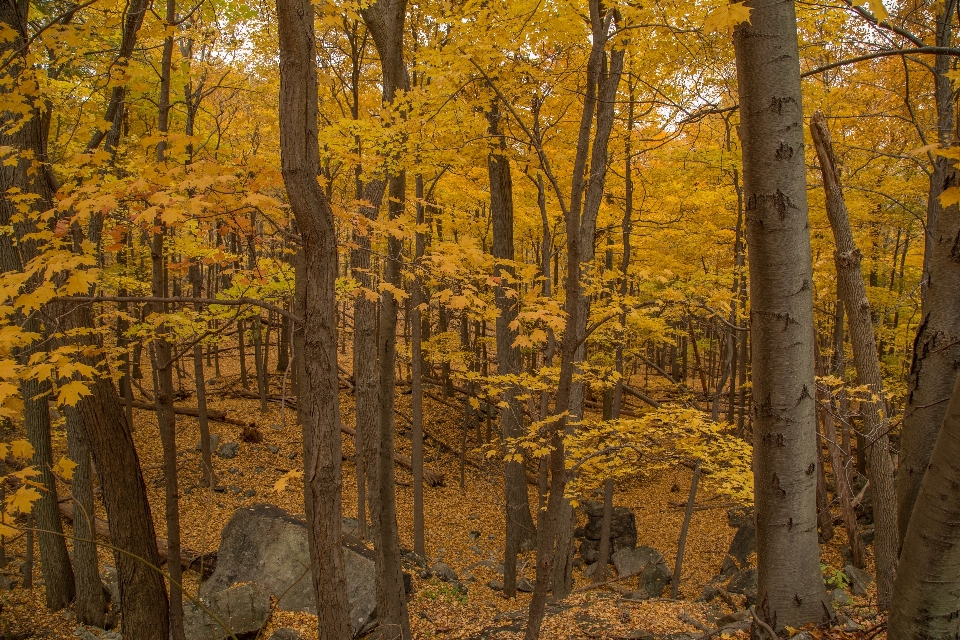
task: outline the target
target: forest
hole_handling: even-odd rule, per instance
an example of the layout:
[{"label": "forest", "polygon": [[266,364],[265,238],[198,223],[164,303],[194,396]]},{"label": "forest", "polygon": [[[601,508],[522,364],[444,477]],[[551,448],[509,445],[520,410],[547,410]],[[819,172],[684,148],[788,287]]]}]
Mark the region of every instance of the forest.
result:
[{"label": "forest", "polygon": [[955,640],[960,634],[960,128],[957,0],[421,0],[0,0],[0,639],[141,640],[456,639],[811,640]]}]

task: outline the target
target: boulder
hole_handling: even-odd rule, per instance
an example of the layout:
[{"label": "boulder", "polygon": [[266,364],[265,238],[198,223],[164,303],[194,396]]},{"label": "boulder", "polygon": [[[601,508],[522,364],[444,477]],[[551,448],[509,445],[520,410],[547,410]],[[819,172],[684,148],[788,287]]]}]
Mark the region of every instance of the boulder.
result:
[{"label": "boulder", "polygon": [[[262,587],[268,594],[278,598],[277,607],[282,610],[307,612],[315,615],[317,611],[311,575],[306,523],[274,505],[260,504],[237,510],[223,531],[218,553],[217,569],[200,588],[200,596],[212,596],[236,584],[252,582]],[[351,628],[355,637],[375,620],[375,578],[373,553],[352,536],[343,536],[343,545],[348,601],[350,605]]]},{"label": "boulder", "polygon": [[[598,501],[583,501],[581,508],[588,520],[584,527],[576,529],[575,537],[581,540],[579,551],[581,557],[585,563],[590,564],[597,562],[602,529],[603,503]],[[630,508],[614,506],[611,521],[611,553],[636,546],[637,536],[635,516]]]},{"label": "boulder", "polygon": [[302,636],[294,629],[288,627],[284,627],[276,630],[269,638],[268,640],[301,640]]},{"label": "boulder", "polygon": [[191,601],[184,602],[184,628],[186,640],[223,640],[233,635],[255,632],[261,629],[269,617],[271,605],[269,592],[257,584],[248,583],[228,588],[201,599],[204,608]]},{"label": "boulder", "polygon": [[721,567],[720,574],[725,577],[732,575],[738,571],[747,568],[749,556],[756,550],[756,529],[752,509],[739,507],[728,511],[728,521],[731,526],[737,529]]},{"label": "boulder", "polygon": [[873,582],[873,578],[866,572],[858,568],[851,564],[846,564],[843,570],[850,584],[852,593],[857,596],[865,596],[867,592],[867,587]]},{"label": "boulder", "polygon": [[236,457],[239,451],[239,444],[235,442],[225,442],[216,449],[216,454],[220,457],[226,459],[231,459]]},{"label": "boulder", "polygon": [[659,597],[667,585],[671,582],[672,574],[663,557],[659,552],[647,545],[632,549],[623,549],[612,555],[611,559],[620,576],[639,575],[638,589],[646,591],[650,597]]},{"label": "boulder", "polygon": [[747,606],[752,606],[756,602],[758,586],[757,579],[757,570],[753,568],[747,568],[741,570],[732,576],[727,585],[727,591],[736,594],[741,594],[746,596]]}]

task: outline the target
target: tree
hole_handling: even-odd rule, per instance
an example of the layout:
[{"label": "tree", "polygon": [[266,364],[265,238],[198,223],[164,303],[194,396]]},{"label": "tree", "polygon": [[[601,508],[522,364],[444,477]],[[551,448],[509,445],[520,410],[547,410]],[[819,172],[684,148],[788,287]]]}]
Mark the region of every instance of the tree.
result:
[{"label": "tree", "polygon": [[300,291],[297,308],[301,321],[295,328],[301,348],[297,351],[304,450],[304,490],[313,583],[317,593],[318,631],[321,639],[344,640],[351,637],[341,538],[341,441],[338,386],[335,283],[338,276],[336,238],[331,204],[316,178],[320,171],[318,138],[316,46],[313,6],[302,0],[279,0],[277,4],[278,27],[280,42],[280,123],[282,172],[292,210],[301,234],[302,254],[297,280]]},{"label": "tree", "polygon": [[869,474],[872,485],[872,501],[875,517],[875,559],[877,568],[878,604],[884,609],[889,606],[899,547],[896,520],[896,501],[893,464],[890,455],[886,401],[873,325],[873,319],[861,268],[862,255],[854,241],[826,119],[820,111],[811,117],[810,129],[820,164],[826,196],[826,209],[836,241],[835,260],[837,266],[838,286],[846,309],[858,382],[866,387],[867,396],[860,401],[861,412],[864,416],[865,436],[868,440]]},{"label": "tree", "polygon": [[807,213],[799,58],[794,2],[750,1],[750,21],[736,26],[734,36],[740,104],[746,232],[750,275],[752,361],[758,585],[757,614],[776,630],[820,621],[833,615],[820,570],[816,520],[816,483],[818,458],[816,445],[812,263]]}]

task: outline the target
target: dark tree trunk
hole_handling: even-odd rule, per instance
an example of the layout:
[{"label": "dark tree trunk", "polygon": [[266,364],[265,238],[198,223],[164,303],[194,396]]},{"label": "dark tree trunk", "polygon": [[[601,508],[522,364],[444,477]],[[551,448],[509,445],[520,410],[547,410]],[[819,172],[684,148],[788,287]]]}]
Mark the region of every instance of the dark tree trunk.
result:
[{"label": "dark tree trunk", "polygon": [[862,256],[854,241],[827,125],[822,113],[816,112],[811,119],[810,129],[819,159],[826,193],[826,208],[836,243],[835,257],[838,281],[846,308],[858,383],[867,386],[870,396],[859,403],[864,417],[865,435],[871,443],[868,449],[871,490],[876,532],[874,551],[877,569],[878,604],[883,610],[889,606],[899,549],[893,463],[890,456],[886,404],[871,311],[861,268]]},{"label": "dark tree trunk", "polygon": [[72,476],[71,491],[74,499],[73,554],[76,599],[74,603],[77,622],[103,628],[106,604],[101,583],[95,537],[94,519],[95,515],[90,452],[83,435],[79,416],[71,409],[66,410],[68,455],[76,465]]},{"label": "dark tree trunk", "polygon": [[338,385],[335,282],[338,274],[336,236],[332,209],[329,200],[316,179],[320,172],[318,139],[316,43],[313,6],[303,0],[278,0],[277,9],[280,50],[280,120],[282,172],[291,207],[302,237],[302,255],[297,272],[298,300],[297,311],[304,324],[297,327],[298,409],[303,423],[304,455],[304,492],[311,558],[315,559],[311,571],[317,601],[319,638],[326,640],[345,640],[351,637],[341,538],[341,441]]},{"label": "dark tree trunk", "polygon": [[[488,157],[493,242],[492,253],[496,262],[494,275],[498,283],[495,294],[498,311],[496,328],[498,375],[505,376],[520,374],[522,365],[519,348],[514,346],[516,331],[510,327],[517,317],[516,298],[507,294],[515,289],[514,248],[513,194],[510,160],[506,155],[506,141],[500,132],[500,110],[495,102],[487,115],[489,130],[495,144]],[[504,592],[507,597],[516,597],[517,557],[522,546],[530,544],[536,539],[536,530],[531,516],[526,485],[526,471],[524,461],[504,461],[505,516],[506,522],[504,569]],[[499,412],[503,442],[522,436],[524,431],[521,421],[522,409],[514,388],[508,386],[503,392],[502,401],[508,404]]]},{"label": "dark tree trunk", "polygon": [[[957,170],[953,162],[943,157],[937,157],[931,175],[925,231],[924,268],[922,279],[922,315],[913,346],[901,440],[901,461],[897,479],[898,529],[902,538],[905,534],[927,465],[943,421],[949,397],[959,370],[960,354],[960,230],[960,207],[955,204],[943,208],[938,197],[947,189],[958,186]],[[952,64],[951,56],[937,55],[934,68],[935,95],[938,120],[938,142],[949,147],[955,140],[954,97],[951,81],[946,75]],[[955,4],[947,3],[937,18],[936,45],[950,47]]]},{"label": "dark tree trunk", "polygon": [[894,587],[888,624],[888,635],[891,640],[944,640],[956,638],[960,629],[958,606],[960,599],[960,541],[956,524],[960,517],[960,493],[956,490],[960,480],[960,378],[958,378],[924,477],[905,537]]}]

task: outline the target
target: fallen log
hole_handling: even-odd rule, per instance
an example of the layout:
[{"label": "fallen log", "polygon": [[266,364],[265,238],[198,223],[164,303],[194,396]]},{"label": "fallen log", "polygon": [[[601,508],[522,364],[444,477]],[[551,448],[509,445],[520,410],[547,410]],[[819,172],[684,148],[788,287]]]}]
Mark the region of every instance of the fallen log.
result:
[{"label": "fallen log", "polygon": [[[209,578],[216,568],[217,552],[201,553],[186,547],[181,546],[180,555],[180,564],[183,569],[197,571],[205,579]],[[95,534],[99,537],[110,540],[109,526],[107,521],[97,517],[94,521]],[[168,559],[168,543],[166,539],[158,536],[156,540],[161,563],[166,563]],[[70,502],[61,502],[58,507],[62,516],[72,523],[74,517],[74,507]]]},{"label": "fallen log", "polygon": [[[243,427],[257,426],[254,421],[246,421],[229,417],[227,413],[228,412],[208,409],[207,412],[207,419]],[[199,415],[199,410],[194,407],[189,407],[175,406],[173,409],[175,414],[196,417]],[[133,408],[151,411],[155,411],[156,407],[154,404],[136,401],[132,403]]]}]

